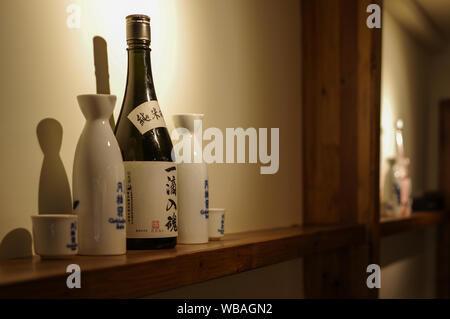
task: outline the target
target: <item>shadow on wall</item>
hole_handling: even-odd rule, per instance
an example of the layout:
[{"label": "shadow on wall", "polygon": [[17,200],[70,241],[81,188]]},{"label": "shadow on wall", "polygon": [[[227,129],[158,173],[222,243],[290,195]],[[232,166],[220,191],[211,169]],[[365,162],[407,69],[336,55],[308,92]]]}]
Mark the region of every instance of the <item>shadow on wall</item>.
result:
[{"label": "shadow on wall", "polygon": [[40,176],[39,184],[38,205],[38,210],[39,214],[72,214],[72,203],[70,186],[64,166],[59,154],[61,148],[63,132],[63,128],[57,120],[50,118],[46,118],[39,122],[36,131],[40,146],[44,155]]},{"label": "shadow on wall", "polygon": [[[61,148],[63,132],[63,128],[57,120],[51,118],[47,118],[40,121],[36,130],[37,137],[44,156],[40,174],[38,200],[38,214],[72,214],[72,209],[71,190],[65,169],[59,154]],[[29,257],[32,255],[32,237],[29,231],[23,228],[18,228],[9,232],[0,243],[0,260]]]},{"label": "shadow on wall", "polygon": [[31,235],[29,231],[23,228],[18,228],[9,232],[3,239],[0,244],[0,260],[28,257],[32,255],[32,239]]},{"label": "shadow on wall", "polygon": [[[72,214],[72,201],[71,190],[66,171],[60,156],[63,134],[63,127],[58,121],[52,118],[45,118],[38,123],[36,132],[40,147],[44,156],[40,174],[38,197],[38,214]],[[23,228],[17,228],[8,233],[0,243],[0,260],[28,257],[32,255],[32,237],[29,231]],[[105,39],[96,35],[93,39],[93,47],[95,70],[97,94],[110,94],[108,63],[107,46]],[[110,124],[114,130],[114,119],[111,115]]]},{"label": "shadow on wall", "polygon": [[[72,206],[71,191],[64,166],[59,154],[62,142],[63,130],[62,126],[57,120],[50,118],[45,118],[37,125],[37,136],[42,150],[44,154],[44,159],[41,171],[39,185],[39,214],[72,214]],[[93,39],[93,48],[96,83],[96,89],[98,94],[110,94],[109,76],[107,46],[105,39],[96,35]],[[112,114],[109,123],[114,130],[114,119]]]}]

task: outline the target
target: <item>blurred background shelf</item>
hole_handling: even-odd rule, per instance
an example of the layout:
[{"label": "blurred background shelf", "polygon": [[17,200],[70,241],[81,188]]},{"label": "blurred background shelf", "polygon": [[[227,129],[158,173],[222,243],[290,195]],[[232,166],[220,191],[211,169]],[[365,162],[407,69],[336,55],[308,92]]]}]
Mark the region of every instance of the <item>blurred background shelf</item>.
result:
[{"label": "blurred background shelf", "polygon": [[[131,251],[121,256],[77,256],[71,259],[59,260],[42,260],[37,255],[32,258],[10,260],[0,262],[0,298],[121,298],[142,297],[150,294],[245,271],[316,253],[351,245],[358,245],[365,241],[365,230],[363,225],[349,225],[347,226],[309,226],[274,229],[225,235],[224,240],[195,245],[178,245],[175,249],[155,251]],[[81,288],[68,289],[66,285],[67,278],[70,274],[65,272],[68,264],[78,264],[81,269]]]},{"label": "blurred background shelf", "polygon": [[380,227],[380,233],[381,237],[390,236],[401,232],[405,232],[430,226],[438,225],[442,223],[446,220],[447,216],[444,211],[430,211],[428,212],[413,212],[410,217],[404,218],[381,218]]}]

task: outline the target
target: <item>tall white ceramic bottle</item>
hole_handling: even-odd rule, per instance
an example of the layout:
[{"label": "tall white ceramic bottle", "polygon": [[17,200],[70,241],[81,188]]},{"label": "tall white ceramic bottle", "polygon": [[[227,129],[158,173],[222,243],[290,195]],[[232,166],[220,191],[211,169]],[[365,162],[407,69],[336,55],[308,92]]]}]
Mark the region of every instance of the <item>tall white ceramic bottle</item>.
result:
[{"label": "tall white ceramic bottle", "polygon": [[122,158],[118,144],[109,123],[109,119],[113,111],[117,96],[104,94],[77,95],[78,102],[86,120],[85,125],[78,142],[75,154],[73,173],[73,187],[74,213],[78,214],[79,255],[117,255],[126,253],[126,243],[125,200],[124,168]]},{"label": "tall white ceramic bottle", "polygon": [[185,151],[190,153],[182,155],[188,161],[177,164],[178,178],[177,186],[178,190],[178,216],[179,220],[178,231],[178,243],[183,244],[198,244],[208,242],[208,219],[209,197],[209,186],[207,169],[207,165],[201,158],[201,122],[203,118],[204,114],[176,114],[172,116],[175,127],[186,145],[190,145],[190,150],[186,147]]}]

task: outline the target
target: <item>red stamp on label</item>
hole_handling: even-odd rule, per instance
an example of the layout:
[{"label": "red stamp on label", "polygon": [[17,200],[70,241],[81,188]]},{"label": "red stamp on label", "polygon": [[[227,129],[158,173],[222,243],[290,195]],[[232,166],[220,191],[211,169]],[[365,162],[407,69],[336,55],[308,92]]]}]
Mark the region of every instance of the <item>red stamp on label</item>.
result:
[{"label": "red stamp on label", "polygon": [[159,230],[160,228],[159,224],[159,220],[153,220],[152,223],[152,230]]}]

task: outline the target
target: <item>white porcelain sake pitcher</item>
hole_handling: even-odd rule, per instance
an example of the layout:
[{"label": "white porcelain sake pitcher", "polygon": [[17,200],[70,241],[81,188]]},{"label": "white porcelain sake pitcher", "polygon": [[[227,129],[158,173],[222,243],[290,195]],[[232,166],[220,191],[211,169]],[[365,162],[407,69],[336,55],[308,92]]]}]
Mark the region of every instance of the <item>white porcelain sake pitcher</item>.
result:
[{"label": "white porcelain sake pitcher", "polygon": [[124,176],[124,168],[121,153],[117,142],[109,123],[109,119],[113,111],[117,96],[104,94],[77,95],[79,105],[86,119],[86,123],[80,137],[76,148],[73,171],[73,189],[74,211],[78,216],[78,227],[79,255],[117,255],[126,253],[125,193]]},{"label": "white porcelain sake pitcher", "polygon": [[[194,163],[194,158],[202,152],[201,147],[194,148],[194,144],[201,145],[201,129],[199,126],[204,114],[186,114],[176,114],[172,116],[175,128],[180,129],[179,132],[184,140],[191,145],[190,162],[186,163],[179,163],[177,167],[178,181],[177,185],[178,189],[178,215],[179,221],[177,242],[181,244],[198,244],[208,242],[208,226],[209,188],[206,162]],[[197,127],[200,132],[195,133]]]}]

